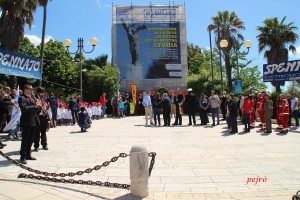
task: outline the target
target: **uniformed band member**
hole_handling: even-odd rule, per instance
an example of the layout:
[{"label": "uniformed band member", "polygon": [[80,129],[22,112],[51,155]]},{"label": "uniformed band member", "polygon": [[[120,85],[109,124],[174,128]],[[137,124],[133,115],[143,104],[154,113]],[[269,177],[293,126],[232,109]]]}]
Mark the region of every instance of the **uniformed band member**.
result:
[{"label": "uniformed band member", "polygon": [[262,90],[260,99],[258,99],[258,104],[261,106],[258,108],[258,112],[260,120],[262,124],[262,128],[260,130],[264,131],[265,129],[265,107],[264,103],[265,105],[265,100],[264,95],[265,97],[265,91],[263,91]]},{"label": "uniformed band member", "polygon": [[231,127],[230,135],[231,134],[233,134],[238,133],[237,120],[238,113],[238,109],[236,101],[234,99],[234,94],[231,93],[228,98],[230,98],[227,100],[229,100],[228,104],[228,108],[229,114],[228,112],[229,120],[228,118],[229,126],[230,127]]},{"label": "uniformed band member", "polygon": [[276,108],[276,120],[278,125],[279,126],[275,128],[278,129],[283,129],[282,125],[281,118],[279,115],[280,111],[280,107],[282,107],[281,104],[281,97],[279,96],[277,97]]},{"label": "uniformed band member", "polygon": [[266,93],[264,96],[265,101],[264,104],[264,109],[265,113],[264,115],[266,127],[266,129],[264,133],[272,133],[272,125],[271,120],[273,113],[273,101],[269,98],[270,96],[270,94]]},{"label": "uniformed band member", "polygon": [[288,133],[288,125],[290,112],[289,105],[288,101],[282,93],[280,96],[280,101],[281,99],[279,106],[279,118],[281,122],[283,130],[279,133]]},{"label": "uniformed band member", "polygon": [[22,135],[21,148],[20,153],[21,157],[20,159],[22,164],[27,164],[27,160],[36,160],[36,158],[32,157],[31,152],[31,147],[33,143],[36,127],[36,126],[40,124],[40,120],[38,115],[41,111],[41,107],[38,101],[37,102],[32,94],[32,86],[28,84],[27,83],[24,87],[24,93],[19,97],[18,102],[21,110],[20,125],[22,128]]},{"label": "uniformed band member", "polygon": [[38,101],[41,106],[41,111],[39,114],[39,116],[40,124],[36,126],[36,132],[34,141],[34,145],[35,151],[38,151],[40,143],[40,139],[41,140],[41,144],[44,150],[48,150],[47,141],[46,128],[47,130],[48,120],[49,120],[46,105],[47,107],[47,104],[43,98],[44,98],[44,94],[45,92],[44,88],[40,87],[37,90],[36,101]]},{"label": "uniformed band member", "polygon": [[163,101],[161,102],[161,106],[163,110],[163,114],[164,124],[163,126],[170,126],[170,120],[171,106],[171,102],[169,97],[167,93],[164,93],[163,96]]}]

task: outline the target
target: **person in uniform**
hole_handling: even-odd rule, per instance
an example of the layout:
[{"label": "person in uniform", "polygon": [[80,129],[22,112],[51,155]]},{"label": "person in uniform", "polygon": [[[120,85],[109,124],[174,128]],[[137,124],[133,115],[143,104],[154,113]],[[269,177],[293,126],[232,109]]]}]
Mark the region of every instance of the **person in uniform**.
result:
[{"label": "person in uniform", "polygon": [[279,115],[281,108],[279,107],[283,107],[281,105],[281,99],[280,94],[277,98],[276,107],[276,120],[278,125],[279,126],[275,128],[278,129],[283,129],[281,119],[282,119]]},{"label": "person in uniform", "polygon": [[192,117],[193,119],[193,124],[196,125],[195,113],[196,109],[196,97],[194,93],[192,92],[192,88],[189,88],[188,90],[188,94],[186,96],[186,100],[185,100],[187,105],[189,118],[189,124],[188,124],[189,126],[192,125]]},{"label": "person in uniform", "polygon": [[227,115],[230,116],[227,118],[229,118],[228,120],[229,126],[231,129],[230,134],[233,134],[238,133],[237,121],[238,111],[238,107],[236,101],[234,99],[234,94],[231,93],[228,98],[228,111]]},{"label": "person in uniform", "polygon": [[264,106],[265,115],[264,113],[266,128],[266,129],[264,133],[272,133],[272,124],[271,120],[273,113],[273,102],[270,98],[269,99],[270,95],[271,94],[265,93],[264,98],[265,99]]},{"label": "person in uniform", "polygon": [[262,91],[261,94],[261,96],[259,100],[258,99],[258,103],[260,106],[258,110],[259,117],[262,125],[262,128],[259,130],[264,131],[265,129],[265,105],[264,106],[265,102],[265,91]]},{"label": "person in uniform", "polygon": [[27,160],[36,160],[36,158],[32,157],[31,154],[31,147],[33,143],[35,134],[36,126],[40,124],[40,120],[38,115],[41,111],[41,107],[38,101],[35,100],[33,95],[32,94],[32,86],[28,84],[27,83],[24,87],[24,93],[19,97],[18,102],[21,110],[20,125],[22,129],[22,135],[21,148],[20,153],[21,157],[20,159],[22,164],[27,164]]},{"label": "person in uniform", "polygon": [[279,133],[288,133],[288,128],[289,118],[290,112],[289,105],[288,101],[282,93],[280,96],[279,113],[278,112],[280,120],[282,124],[282,131]]},{"label": "person in uniform", "polygon": [[170,126],[170,120],[171,106],[171,102],[169,97],[167,93],[164,93],[163,95],[163,99],[161,103],[161,106],[163,110],[163,114],[164,124],[163,126]]},{"label": "person in uniform", "polygon": [[43,99],[45,91],[44,88],[40,87],[37,90],[36,101],[38,101],[41,106],[41,111],[39,114],[39,116],[40,124],[37,124],[36,128],[36,132],[34,141],[34,145],[35,151],[38,151],[40,140],[41,138],[41,144],[44,150],[48,150],[47,138],[46,131],[48,123],[48,119],[49,119],[46,106],[47,106],[47,103]]}]

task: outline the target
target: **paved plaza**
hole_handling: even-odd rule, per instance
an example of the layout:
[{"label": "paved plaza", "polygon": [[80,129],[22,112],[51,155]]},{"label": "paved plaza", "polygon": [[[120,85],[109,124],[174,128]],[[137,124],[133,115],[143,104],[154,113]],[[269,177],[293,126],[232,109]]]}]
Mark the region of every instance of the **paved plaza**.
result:
[{"label": "paved plaza", "polygon": [[[119,119],[106,119],[93,121],[92,128],[82,134],[77,126],[64,126],[51,129],[48,133],[49,151],[41,150],[32,153],[37,161],[28,161],[27,166],[43,171],[60,173],[65,172],[74,172],[99,165],[120,153],[128,153],[134,144],[143,144],[150,151],[157,152],[156,161],[149,182],[149,195],[147,199],[208,199],[289,200],[300,188],[300,129],[294,129],[286,135],[278,135],[275,129],[271,135],[265,135],[253,128],[250,133],[245,134],[227,135],[224,121],[217,127],[205,126],[187,126],[188,120],[186,116],[183,117],[184,126],[158,127],[151,126],[145,127],[144,117],[138,116]],[[131,196],[129,190],[102,187],[56,183],[27,179],[17,179],[19,173],[30,173],[10,163],[1,156],[0,161],[0,200],[12,199],[23,200],[68,199],[72,200],[81,199],[115,199],[119,200],[128,199],[140,199]],[[93,180],[130,184],[129,173],[129,158],[122,158],[106,167],[86,175],[71,177],[74,179]],[[7,141],[7,146],[2,151],[19,162],[19,155],[20,141]],[[259,182],[251,182],[258,177]],[[242,124],[238,130],[242,132]],[[1,134],[2,139],[7,135]]]}]

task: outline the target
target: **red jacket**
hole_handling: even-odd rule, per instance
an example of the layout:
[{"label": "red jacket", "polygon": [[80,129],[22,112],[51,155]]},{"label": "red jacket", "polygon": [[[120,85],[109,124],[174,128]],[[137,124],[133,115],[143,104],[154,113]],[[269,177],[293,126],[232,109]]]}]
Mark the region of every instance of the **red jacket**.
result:
[{"label": "red jacket", "polygon": [[102,106],[106,106],[106,97],[102,95],[101,97],[100,95],[99,102],[100,102]]},{"label": "red jacket", "polygon": [[252,111],[252,107],[253,105],[250,99],[248,98],[247,97],[244,101],[243,108],[243,113],[251,113]]}]

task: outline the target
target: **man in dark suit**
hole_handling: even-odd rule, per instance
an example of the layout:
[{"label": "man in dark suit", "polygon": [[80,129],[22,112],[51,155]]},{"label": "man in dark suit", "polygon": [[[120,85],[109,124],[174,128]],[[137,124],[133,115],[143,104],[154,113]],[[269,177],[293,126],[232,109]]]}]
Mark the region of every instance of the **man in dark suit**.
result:
[{"label": "man in dark suit", "polygon": [[196,103],[196,97],[194,93],[192,92],[192,88],[189,88],[188,91],[188,95],[187,93],[186,98],[185,100],[187,105],[189,118],[189,124],[187,125],[192,125],[192,119],[190,118],[193,118],[193,124],[196,125],[195,114],[197,101]]},{"label": "man in dark suit", "polygon": [[21,110],[20,125],[22,128],[22,137],[20,154],[21,156],[21,163],[23,164],[27,164],[27,160],[36,160],[36,158],[32,157],[31,154],[31,147],[33,143],[35,132],[36,126],[40,124],[39,116],[38,115],[41,111],[41,107],[38,101],[37,102],[32,94],[32,86],[28,84],[27,83],[24,87],[24,93],[19,97],[18,102]]},{"label": "man in dark suit", "polygon": [[176,113],[175,122],[172,124],[176,126],[177,125],[182,125],[182,118],[181,111],[181,107],[183,103],[184,99],[183,95],[180,89],[178,89],[178,93],[176,97],[175,95],[175,99],[174,102],[176,106]]},{"label": "man in dark suit", "polygon": [[231,93],[228,98],[229,102],[228,103],[228,111],[229,111],[228,115],[229,117],[228,121],[228,125],[231,129],[230,134],[233,134],[238,133],[237,120],[238,112],[238,108],[237,103],[234,99],[234,94]]},{"label": "man in dark suit", "polygon": [[[77,121],[78,123],[78,114],[79,106],[77,100],[73,95],[70,99],[69,103],[69,107],[71,111],[72,116],[72,120],[74,126],[75,124]],[[75,118],[76,120],[76,121],[75,123]]]}]

